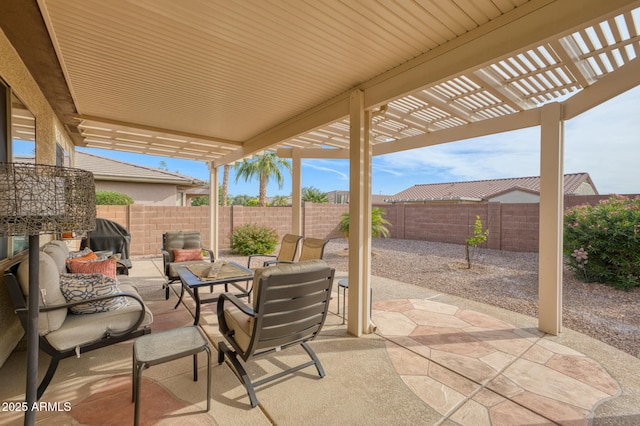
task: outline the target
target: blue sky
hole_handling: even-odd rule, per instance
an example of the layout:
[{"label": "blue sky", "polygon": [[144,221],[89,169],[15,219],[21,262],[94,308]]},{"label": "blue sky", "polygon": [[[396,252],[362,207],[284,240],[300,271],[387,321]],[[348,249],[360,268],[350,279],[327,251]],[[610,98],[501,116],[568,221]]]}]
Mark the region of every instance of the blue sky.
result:
[{"label": "blue sky", "polygon": [[[533,176],[539,176],[539,127],[533,128],[375,157],[373,163],[372,193],[377,194],[392,195],[416,184]],[[640,193],[640,113],[640,86],[629,91],[565,123],[565,140],[564,173],[588,172],[600,193]],[[302,161],[302,187],[312,186],[324,192],[349,189],[348,160],[330,160],[308,159]],[[158,168],[163,160],[168,166],[169,170],[208,181],[209,173],[205,163],[103,150],[78,148],[80,150],[128,162]],[[258,180],[245,183],[242,179],[236,184],[232,170],[229,188],[229,195],[258,195]],[[281,190],[274,181],[267,187],[267,196],[289,195],[291,191],[291,179],[287,172],[285,182]]]}]

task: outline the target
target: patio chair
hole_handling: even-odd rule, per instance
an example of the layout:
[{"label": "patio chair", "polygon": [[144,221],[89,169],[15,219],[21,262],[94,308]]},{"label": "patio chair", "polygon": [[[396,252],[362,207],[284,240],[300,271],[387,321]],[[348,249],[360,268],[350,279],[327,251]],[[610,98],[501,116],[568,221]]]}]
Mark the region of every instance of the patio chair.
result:
[{"label": "patio chair", "polygon": [[303,261],[323,258],[324,250],[328,242],[328,240],[313,238],[305,238],[303,241],[300,258],[299,257],[299,261]]},{"label": "patio chair", "polygon": [[265,260],[262,266],[266,266],[283,261],[291,261],[295,260],[297,253],[299,243],[302,238],[302,236],[287,234],[283,237],[278,255],[255,254],[249,255],[247,262],[247,267],[251,269],[251,263],[253,259],[262,257],[272,259],[270,260]]},{"label": "patio chair", "polygon": [[174,267],[175,265],[186,266],[196,264],[200,264],[207,261],[202,255],[203,251],[209,254],[209,262],[214,262],[214,255],[212,250],[203,247],[201,241],[201,236],[199,232],[170,231],[163,234],[163,239],[161,251],[163,256],[164,271],[168,281],[162,286],[165,290],[165,298],[169,300],[169,294],[170,284],[178,280],[179,277]]},{"label": "patio chair", "polygon": [[[256,270],[254,282],[256,293],[253,304],[249,306],[229,292],[223,293],[217,304],[217,312],[219,329],[233,349],[230,349],[224,341],[218,343],[218,364],[222,363],[226,355],[247,391],[252,408],[257,406],[258,402],[254,388],[263,384],[310,366],[315,365],[320,378],[325,376],[324,370],[317,356],[307,343],[315,338],[321,330],[327,314],[335,271],[320,259],[290,264],[282,264]],[[253,382],[250,378],[238,357],[242,358],[245,363],[254,358],[283,350],[300,344],[312,360]],[[232,306],[225,306],[225,301],[229,302]]]}]

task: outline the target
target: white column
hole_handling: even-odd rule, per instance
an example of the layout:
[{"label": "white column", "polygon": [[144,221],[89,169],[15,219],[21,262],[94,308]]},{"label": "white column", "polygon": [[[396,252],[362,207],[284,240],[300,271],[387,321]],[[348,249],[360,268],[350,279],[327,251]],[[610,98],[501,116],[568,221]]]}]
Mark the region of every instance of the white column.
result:
[{"label": "white column", "polygon": [[368,113],[364,109],[364,92],[357,90],[350,95],[350,139],[349,156],[350,160],[349,243],[348,292],[349,296],[348,305],[348,333],[357,336],[370,332],[370,300],[371,268],[371,201],[370,197],[371,187],[371,163],[372,151],[369,139]]},{"label": "white column", "polygon": [[563,200],[563,135],[562,105],[558,103],[551,103],[542,107],[541,114],[540,212],[539,251],[539,330],[550,334],[557,335],[562,331],[562,312],[563,220],[564,209]]},{"label": "white column", "polygon": [[210,248],[213,252],[216,259],[218,259],[218,248],[219,250],[218,240],[219,230],[218,232],[219,218],[219,208],[218,204],[219,192],[219,167],[215,167],[211,161],[209,164],[210,176],[210,195],[209,199],[210,215]]},{"label": "white column", "polygon": [[301,183],[301,162],[302,154],[300,148],[292,148],[292,214],[291,233],[297,235],[303,235],[302,222],[302,206]]}]

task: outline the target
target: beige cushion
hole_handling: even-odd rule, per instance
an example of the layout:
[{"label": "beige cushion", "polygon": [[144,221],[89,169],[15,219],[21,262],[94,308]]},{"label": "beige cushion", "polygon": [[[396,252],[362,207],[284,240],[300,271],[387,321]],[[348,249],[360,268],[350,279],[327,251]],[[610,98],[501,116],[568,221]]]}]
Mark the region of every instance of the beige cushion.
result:
[{"label": "beige cushion", "polygon": [[65,244],[63,248],[57,241],[53,241],[44,245],[41,250],[49,255],[55,262],[57,266],[59,273],[66,273],[66,262],[68,255],[68,251]]},{"label": "beige cushion", "polygon": [[[115,310],[87,315],[68,315],[62,326],[56,330],[49,333],[46,338],[51,345],[58,350],[64,350],[98,340],[104,337],[107,330],[120,331],[132,326],[138,318],[141,308],[139,304],[131,299],[127,298],[127,304],[122,308]],[[145,316],[141,327],[151,324],[153,320],[152,314],[145,306]],[[128,285],[120,283],[121,292],[137,294],[134,288]]]},{"label": "beige cushion", "polygon": [[246,352],[250,342],[251,337],[252,325],[251,317],[245,314],[235,306],[232,306],[224,309],[224,315],[226,324],[229,329],[234,331],[233,338],[242,350]]},{"label": "beige cushion", "polygon": [[[49,306],[61,304],[65,304],[66,301],[60,289],[58,267],[52,257],[45,252],[39,252],[39,270],[40,306]],[[67,307],[49,312],[39,314],[38,331],[40,335],[45,335],[58,329],[64,323],[67,316]],[[25,296],[29,296],[29,256],[26,256],[19,266],[17,273],[17,277]]]},{"label": "beige cushion", "polygon": [[69,256],[69,249],[67,245],[64,241],[58,240],[53,240],[48,243],[49,244],[54,245],[59,247],[63,252],[65,254],[65,258]]}]

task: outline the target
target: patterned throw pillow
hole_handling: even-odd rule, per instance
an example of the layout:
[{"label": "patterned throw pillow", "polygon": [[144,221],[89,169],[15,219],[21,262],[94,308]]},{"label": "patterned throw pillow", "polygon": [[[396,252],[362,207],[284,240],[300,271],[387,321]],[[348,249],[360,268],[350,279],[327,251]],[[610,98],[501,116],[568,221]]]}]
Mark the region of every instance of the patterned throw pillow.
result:
[{"label": "patterned throw pillow", "polygon": [[69,263],[70,272],[76,274],[102,274],[113,279],[116,279],[116,259],[108,259],[101,261],[74,261]]},{"label": "patterned throw pillow", "polygon": [[76,259],[90,254],[92,251],[90,248],[86,247],[85,249],[78,251],[70,251],[68,254],[68,260],[71,259]]},{"label": "patterned throw pillow", "polygon": [[97,259],[98,257],[93,251],[89,251],[87,254],[78,256],[79,257],[71,258],[72,257],[67,258],[67,262],[71,264],[71,263],[84,261],[93,260]]},{"label": "patterned throw pillow", "polygon": [[202,251],[201,249],[173,249],[174,257],[174,262],[178,262],[193,261],[203,260]]},{"label": "patterned throw pillow", "polygon": [[[120,290],[117,280],[113,279],[101,274],[60,274],[60,281],[61,291],[67,302],[72,302],[88,300],[96,297],[117,294]],[[75,314],[87,314],[115,310],[126,306],[126,297],[114,297],[114,298],[77,305],[69,310]]]}]

